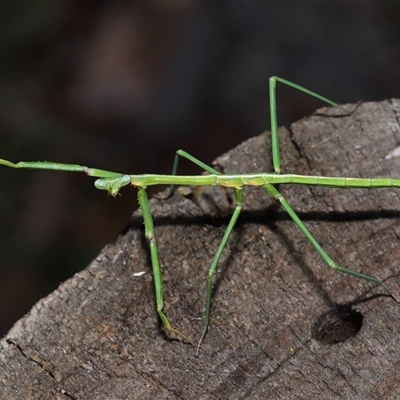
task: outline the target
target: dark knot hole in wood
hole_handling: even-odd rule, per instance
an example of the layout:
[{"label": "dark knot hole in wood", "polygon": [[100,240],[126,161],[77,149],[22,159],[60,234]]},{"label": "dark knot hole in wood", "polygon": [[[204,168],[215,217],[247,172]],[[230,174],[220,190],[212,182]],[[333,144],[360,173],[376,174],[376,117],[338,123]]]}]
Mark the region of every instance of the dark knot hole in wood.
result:
[{"label": "dark knot hole in wood", "polygon": [[355,311],[351,305],[337,305],[335,308],[321,315],[318,319],[313,328],[313,338],[321,342],[321,343],[329,345],[341,343],[346,341],[357,334],[362,327],[363,319],[362,313],[356,310]]}]

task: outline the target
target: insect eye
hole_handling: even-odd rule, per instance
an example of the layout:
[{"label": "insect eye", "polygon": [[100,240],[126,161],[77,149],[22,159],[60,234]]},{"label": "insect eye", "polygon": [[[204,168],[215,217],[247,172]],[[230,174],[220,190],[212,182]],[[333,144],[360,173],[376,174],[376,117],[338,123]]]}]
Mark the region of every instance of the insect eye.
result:
[{"label": "insect eye", "polygon": [[108,191],[110,186],[110,182],[108,180],[102,179],[98,179],[94,182],[94,186],[98,189],[102,190],[106,190]]}]

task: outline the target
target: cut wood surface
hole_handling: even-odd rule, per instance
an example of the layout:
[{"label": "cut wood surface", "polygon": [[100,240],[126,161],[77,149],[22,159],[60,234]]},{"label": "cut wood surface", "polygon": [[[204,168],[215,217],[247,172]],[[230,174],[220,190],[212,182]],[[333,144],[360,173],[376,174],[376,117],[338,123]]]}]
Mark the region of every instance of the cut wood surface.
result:
[{"label": "cut wood surface", "polygon": [[[246,188],[244,209],[215,275],[210,328],[197,356],[195,348],[161,328],[155,309],[151,268],[140,212],[135,212],[126,232],[105,248],[87,268],[64,283],[54,292],[36,304],[27,316],[21,319],[0,342],[0,399],[7,399],[278,399],[400,399],[400,306],[377,285],[330,270],[276,201],[260,188]],[[357,190],[281,185],[280,190],[330,256],[340,265],[379,277],[399,296],[400,290],[400,189]],[[280,131],[282,172],[312,175],[362,177],[400,177],[400,157],[384,158],[400,144],[400,100],[391,100],[378,103],[363,103],[349,116],[339,109],[325,109]],[[233,197],[229,191],[216,188],[210,191],[188,190],[185,197],[179,190],[169,200],[154,198],[151,202],[163,272],[166,314],[173,325],[194,340],[198,340],[202,327],[207,269],[226,228]],[[271,172],[270,139],[268,133],[249,140],[216,160],[215,165],[222,173]],[[355,104],[344,108],[353,111]]]}]

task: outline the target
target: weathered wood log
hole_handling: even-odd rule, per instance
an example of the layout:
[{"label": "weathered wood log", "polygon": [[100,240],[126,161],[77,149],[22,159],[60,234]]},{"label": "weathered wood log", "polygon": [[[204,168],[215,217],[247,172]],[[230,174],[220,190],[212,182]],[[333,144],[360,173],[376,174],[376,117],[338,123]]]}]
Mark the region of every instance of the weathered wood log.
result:
[{"label": "weathered wood log", "polygon": [[[279,205],[260,188],[246,188],[244,210],[216,273],[209,331],[197,357],[195,348],[161,329],[155,310],[151,269],[140,213],[134,213],[128,230],[109,246],[83,271],[64,283],[53,293],[36,304],[28,315],[21,319],[0,342],[0,398],[5,399],[286,399],[387,399],[400,398],[400,305],[375,284],[329,270]],[[396,294],[400,293],[400,191],[395,189],[353,190],[298,186],[279,188],[330,256],[339,264],[383,279]],[[384,158],[400,144],[400,100],[391,100],[378,103],[364,103],[346,117],[341,110],[327,109],[280,130],[283,172],[315,175],[376,177],[385,176],[400,177],[400,157]],[[198,207],[199,199],[214,209],[208,192],[192,194],[192,200],[177,193],[169,200],[153,199],[151,203],[162,264],[165,289],[165,312],[175,326],[196,340],[201,333],[207,269],[227,224],[226,210],[232,208],[232,195],[221,192],[226,201],[216,200],[219,205],[211,216]],[[271,171],[269,136],[264,134],[244,143],[217,160],[215,165],[223,172]],[[345,108],[353,111],[354,104]]]}]

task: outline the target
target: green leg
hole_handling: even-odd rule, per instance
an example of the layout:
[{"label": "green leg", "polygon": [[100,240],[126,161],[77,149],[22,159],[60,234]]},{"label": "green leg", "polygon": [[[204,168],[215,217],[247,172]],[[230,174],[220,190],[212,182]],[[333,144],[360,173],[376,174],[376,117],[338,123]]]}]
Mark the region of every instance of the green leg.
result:
[{"label": "green leg", "polygon": [[138,193],[138,197],[139,205],[142,211],[145,229],[145,235],[149,244],[153,275],[155,292],[156,306],[157,312],[165,328],[169,331],[177,334],[189,342],[192,343],[188,337],[178,330],[171,327],[171,325],[163,311],[163,291],[162,276],[159,259],[158,250],[154,233],[154,227],[147,194],[145,188],[139,188]]},{"label": "green leg", "polygon": [[335,270],[360,278],[379,284],[384,287],[389,294],[397,301],[398,301],[392,294],[387,286],[380,280],[374,277],[357,272],[337,265],[327,254],[322,248],[302,222],[294,211],[285,199],[273,185],[267,184],[263,188],[277,200],[278,200],[296,224],[314,247],[329,267]]},{"label": "green leg", "polygon": [[[209,327],[211,302],[212,286],[212,278],[214,274],[222,253],[238,219],[239,216],[242,209],[243,201],[243,195],[242,188],[236,188],[235,191],[236,206],[224,235],[219,246],[209,269],[207,278],[206,295],[206,300],[204,322],[202,333],[197,346],[197,354]],[[176,175],[179,161],[179,157],[185,158],[211,174],[220,174],[220,172],[202,162],[188,153],[182,150],[178,150],[176,153],[173,166],[172,175]],[[173,189],[173,185],[170,188],[172,194]]]},{"label": "green leg", "polygon": [[279,146],[278,125],[277,121],[276,100],[276,83],[279,82],[291,87],[297,90],[301,91],[326,103],[337,108],[338,104],[324,97],[301,86],[294,83],[278,77],[274,76],[269,79],[269,86],[270,108],[271,132],[271,144],[272,150],[273,168],[276,173],[280,174],[280,150]]},{"label": "green leg", "polygon": [[216,253],[210,267],[208,272],[206,294],[206,305],[205,310],[204,325],[202,333],[197,346],[197,354],[201,344],[207,332],[209,324],[210,310],[211,304],[212,282],[212,278],[214,274],[222,253],[231,234],[241,212],[243,203],[243,194],[242,189],[236,188],[235,191],[236,203],[236,207],[226,230]]},{"label": "green leg", "polygon": [[179,161],[179,157],[181,157],[185,158],[201,168],[205,171],[209,172],[211,174],[219,174],[221,173],[199,160],[185,151],[183,150],[177,150],[174,161],[173,169],[172,171],[172,175],[176,175]]},{"label": "green leg", "polygon": [[[175,176],[177,173],[178,166],[179,162],[179,157],[181,157],[185,158],[201,168],[205,171],[209,172],[211,174],[220,174],[218,171],[199,160],[183,150],[177,150],[174,159],[173,167],[171,175]],[[172,183],[169,188],[169,191],[166,197],[168,198],[173,195],[174,190],[174,186]]]}]

